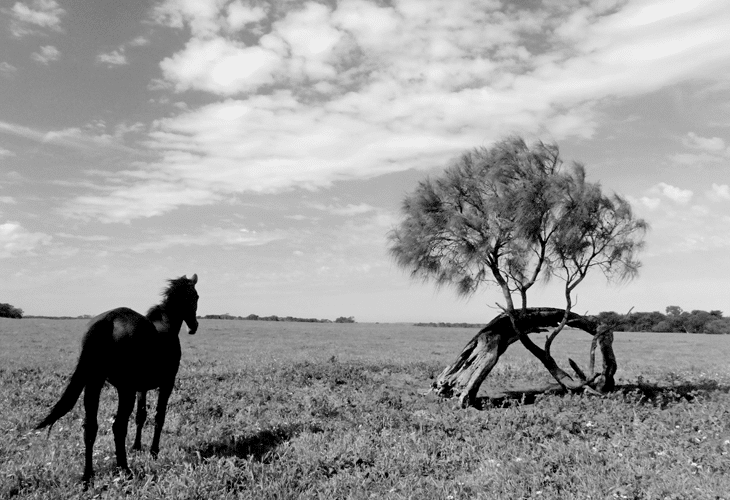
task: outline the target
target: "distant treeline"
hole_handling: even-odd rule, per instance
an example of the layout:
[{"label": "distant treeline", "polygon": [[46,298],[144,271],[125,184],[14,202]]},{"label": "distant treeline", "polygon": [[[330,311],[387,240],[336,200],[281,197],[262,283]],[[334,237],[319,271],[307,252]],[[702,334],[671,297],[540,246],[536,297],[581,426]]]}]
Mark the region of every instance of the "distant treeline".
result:
[{"label": "distant treeline", "polygon": [[678,306],[670,306],[665,309],[666,314],[657,311],[651,312],[636,312],[629,315],[612,312],[601,312],[596,316],[599,321],[615,325],[614,330],[619,331],[642,332],[669,332],[692,333],[721,334],[730,334],[730,318],[723,317],[722,311],[717,310],[707,311],[700,310],[684,311]]},{"label": "distant treeline", "polygon": [[[657,312],[633,312],[629,315],[612,312],[602,312],[595,316],[599,322],[614,325],[614,331],[639,332],[668,332],[691,333],[720,334],[730,334],[730,317],[723,317],[722,311],[716,310],[709,311],[695,310],[688,312],[677,306],[668,306],[665,313]],[[414,323],[414,326],[444,327],[482,328],[484,324],[464,323],[430,322],[428,323]]]},{"label": "distant treeline", "polygon": [[483,328],[486,324],[468,323],[464,323],[434,322],[429,322],[427,323],[421,322],[419,323],[414,323],[414,326],[427,327],[449,327],[472,328]]},{"label": "distant treeline", "polygon": [[216,315],[206,315],[201,318],[204,319],[242,320],[267,321],[298,322],[323,323],[355,323],[354,317],[339,317],[335,320],[311,318],[303,318],[288,316],[279,316],[275,315],[267,316],[260,316],[255,314],[251,314],[245,317],[226,314],[218,314]]}]

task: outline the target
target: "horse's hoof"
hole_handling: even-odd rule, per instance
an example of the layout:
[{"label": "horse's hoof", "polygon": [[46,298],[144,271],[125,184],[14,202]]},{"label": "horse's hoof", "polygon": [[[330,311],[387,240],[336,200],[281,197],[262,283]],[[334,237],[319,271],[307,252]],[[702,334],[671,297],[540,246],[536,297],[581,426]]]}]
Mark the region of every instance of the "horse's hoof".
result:
[{"label": "horse's hoof", "polygon": [[89,487],[93,487],[93,474],[89,475],[85,474],[82,478],[82,483],[83,491],[88,491]]},{"label": "horse's hoof", "polygon": [[159,452],[159,450],[155,450],[151,449],[150,452],[151,456],[153,459],[157,459]]}]

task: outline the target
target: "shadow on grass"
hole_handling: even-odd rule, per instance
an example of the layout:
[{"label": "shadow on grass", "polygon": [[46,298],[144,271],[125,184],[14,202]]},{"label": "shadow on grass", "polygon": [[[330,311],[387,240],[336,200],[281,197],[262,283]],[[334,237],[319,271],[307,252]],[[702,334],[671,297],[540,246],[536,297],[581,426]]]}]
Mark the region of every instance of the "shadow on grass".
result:
[{"label": "shadow on grass", "polygon": [[208,459],[214,457],[233,457],[243,459],[251,458],[256,461],[267,462],[271,459],[271,452],[283,443],[305,431],[316,433],[323,432],[322,428],[312,424],[294,424],[262,430],[252,435],[234,435],[218,440],[185,448],[185,452],[203,459]]},{"label": "shadow on grass", "polygon": [[[686,381],[661,384],[650,383],[640,379],[637,383],[617,385],[614,391],[606,395],[621,393],[627,397],[637,397],[641,403],[665,405],[682,401],[692,402],[699,397],[711,397],[713,393],[730,393],[730,385],[725,385],[713,380],[706,380],[695,382]],[[534,404],[538,397],[548,395],[562,396],[571,392],[562,389],[556,382],[534,388],[513,388],[509,390],[493,391],[477,398],[474,406],[478,409],[507,408],[519,405],[529,405]]]}]

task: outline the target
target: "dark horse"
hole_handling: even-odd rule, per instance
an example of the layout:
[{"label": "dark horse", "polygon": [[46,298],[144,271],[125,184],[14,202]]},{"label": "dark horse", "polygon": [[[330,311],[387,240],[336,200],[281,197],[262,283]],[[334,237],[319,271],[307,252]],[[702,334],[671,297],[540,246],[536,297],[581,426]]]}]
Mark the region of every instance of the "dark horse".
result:
[{"label": "dark horse", "polygon": [[150,451],[153,456],[157,456],[168,400],[173,388],[181,357],[179,333],[184,320],[191,335],[199,328],[196,316],[198,297],[195,287],[197,275],[189,279],[185,276],[167,281],[169,285],[163,292],[163,302],[152,307],[144,316],[128,308],[117,308],[104,313],[91,320],[82,341],[81,351],[76,368],[64,392],[47,417],[37,425],[36,429],[51,426],[73,408],[84,389],[85,422],[84,427],[85,457],[84,483],[87,487],[93,475],[93,448],[97,433],[97,415],[101,390],[107,380],[117,389],[119,401],[113,429],[118,467],[129,473],[125,447],[128,421],[134,407],[135,394],[139,392],[136,422],[137,426],[134,449],[141,449],[141,432],[146,419],[146,391],[159,387],[154,435]]}]

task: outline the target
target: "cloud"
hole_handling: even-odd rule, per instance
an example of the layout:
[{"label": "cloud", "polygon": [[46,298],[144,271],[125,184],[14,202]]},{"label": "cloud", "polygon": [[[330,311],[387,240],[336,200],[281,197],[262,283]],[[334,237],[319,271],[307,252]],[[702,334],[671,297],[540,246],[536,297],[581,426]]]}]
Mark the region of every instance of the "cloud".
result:
[{"label": "cloud", "polygon": [[129,64],[128,63],[126,56],[124,52],[124,47],[107,53],[102,53],[98,54],[96,58],[96,62],[101,64],[105,64],[109,67],[112,67]]},{"label": "cloud", "polygon": [[14,37],[20,37],[31,34],[38,34],[36,27],[49,29],[58,32],[62,31],[61,26],[61,18],[67,13],[64,9],[60,7],[55,0],[34,0],[28,4],[21,2],[16,2],[11,9],[1,9],[5,13],[9,13],[11,18],[10,30]]},{"label": "cloud", "polygon": [[6,157],[17,156],[11,151],[0,147],[0,159],[4,157]]},{"label": "cloud", "polygon": [[260,6],[251,6],[245,5],[239,0],[235,0],[228,5],[226,19],[228,25],[228,29],[232,31],[238,31],[249,25],[260,22],[267,17],[266,11]]},{"label": "cloud", "polygon": [[200,233],[192,235],[185,234],[179,235],[167,235],[157,238],[152,241],[140,243],[132,247],[132,251],[139,252],[150,251],[159,251],[174,246],[237,246],[241,247],[252,246],[261,246],[286,237],[284,233],[280,231],[257,232],[246,229],[209,228]]},{"label": "cloud", "polygon": [[661,201],[659,198],[653,197],[647,197],[645,196],[640,198],[640,202],[645,206],[651,210],[655,209],[660,205]]},{"label": "cloud", "polygon": [[116,136],[106,133],[106,124],[102,121],[89,123],[84,128],[74,127],[59,130],[43,131],[21,125],[0,121],[0,133],[5,133],[25,138],[43,144],[50,144],[87,152],[116,150],[134,154],[139,154],[138,150],[125,146],[121,141],[121,136]]},{"label": "cloud", "polygon": [[0,63],[0,72],[4,77],[9,78],[13,77],[17,72],[17,68],[11,64],[8,63],[4,61]]},{"label": "cloud", "polygon": [[273,74],[277,71],[281,63],[281,58],[274,39],[270,45],[264,42],[262,46],[248,47],[239,42],[218,38],[203,40],[195,38],[188,42],[184,50],[169,58],[164,59],[160,64],[164,77],[175,83],[175,88],[179,91],[191,89],[203,90],[222,95],[232,95],[247,90],[252,90],[274,82]]},{"label": "cloud", "polygon": [[725,201],[730,200],[730,186],[727,184],[720,184],[712,183],[711,190],[707,193],[708,197],[714,201]]},{"label": "cloud", "polygon": [[221,200],[220,196],[210,191],[200,189],[193,187],[157,179],[149,179],[142,183],[131,184],[135,176],[133,172],[125,178],[118,179],[120,186],[105,189],[106,193],[102,195],[90,195],[80,196],[65,204],[59,211],[65,216],[87,220],[94,218],[108,223],[119,222],[127,223],[133,219],[158,216],[180,206],[197,206],[210,204]]},{"label": "cloud", "polygon": [[362,203],[356,205],[352,204],[348,204],[345,206],[337,206],[311,203],[309,206],[318,210],[322,210],[335,215],[344,216],[349,216],[365,214],[366,213],[376,211],[376,208],[368,204]]},{"label": "cloud", "polygon": [[677,164],[695,167],[724,164],[730,161],[730,149],[725,140],[719,137],[706,138],[698,135],[693,132],[690,132],[682,138],[682,144],[687,148],[698,151],[690,153],[678,153],[671,156],[670,159]]},{"label": "cloud", "polygon": [[147,38],[143,36],[139,36],[129,41],[128,45],[132,47],[138,47],[145,46],[150,44],[150,40]]},{"label": "cloud", "polygon": [[33,254],[33,251],[40,246],[47,245],[51,242],[52,237],[46,234],[38,232],[31,232],[22,227],[19,223],[10,221],[0,225],[0,258],[7,258],[22,254]]},{"label": "cloud", "polygon": [[679,204],[684,205],[688,204],[694,194],[691,190],[683,189],[661,182],[652,188],[649,192],[660,194]]},{"label": "cloud", "polygon": [[[363,0],[343,0],[336,3],[294,2],[269,11],[241,2],[166,0],[153,9],[153,19],[189,37],[183,48],[160,62],[163,80],[154,85],[179,92],[198,91],[209,93],[210,103],[155,121],[145,146],[160,155],[156,161],[137,164],[127,177],[106,187],[105,194],[73,201],[70,213],[116,221],[165,213],[179,206],[204,204],[248,192],[274,193],[298,188],[317,189],[343,179],[367,178],[391,172],[444,165],[463,149],[487,144],[509,133],[562,139],[568,137],[590,138],[598,129],[600,106],[604,100],[646,94],[680,82],[699,82],[708,87],[723,79],[730,67],[730,34],[724,21],[730,16],[730,3],[720,0],[701,0],[687,4],[648,0],[637,2],[590,2],[586,5],[550,1],[530,10],[504,9],[501,2],[478,0],[400,0],[381,5]],[[663,197],[684,205],[692,199],[692,192],[660,183],[643,204],[654,204]],[[720,142],[688,133],[684,143],[703,155]],[[160,188],[160,200],[143,201],[143,192],[154,198]],[[190,197],[171,195],[181,189],[196,194]]]},{"label": "cloud", "polygon": [[30,57],[37,62],[46,65],[52,61],[57,61],[60,57],[61,54],[56,47],[50,45],[46,46],[42,46],[40,49],[40,52],[33,52]]},{"label": "cloud", "polygon": [[726,148],[724,139],[718,137],[706,138],[700,136],[690,131],[683,139],[683,143],[686,147],[704,150],[711,152],[720,152],[725,151]]}]

